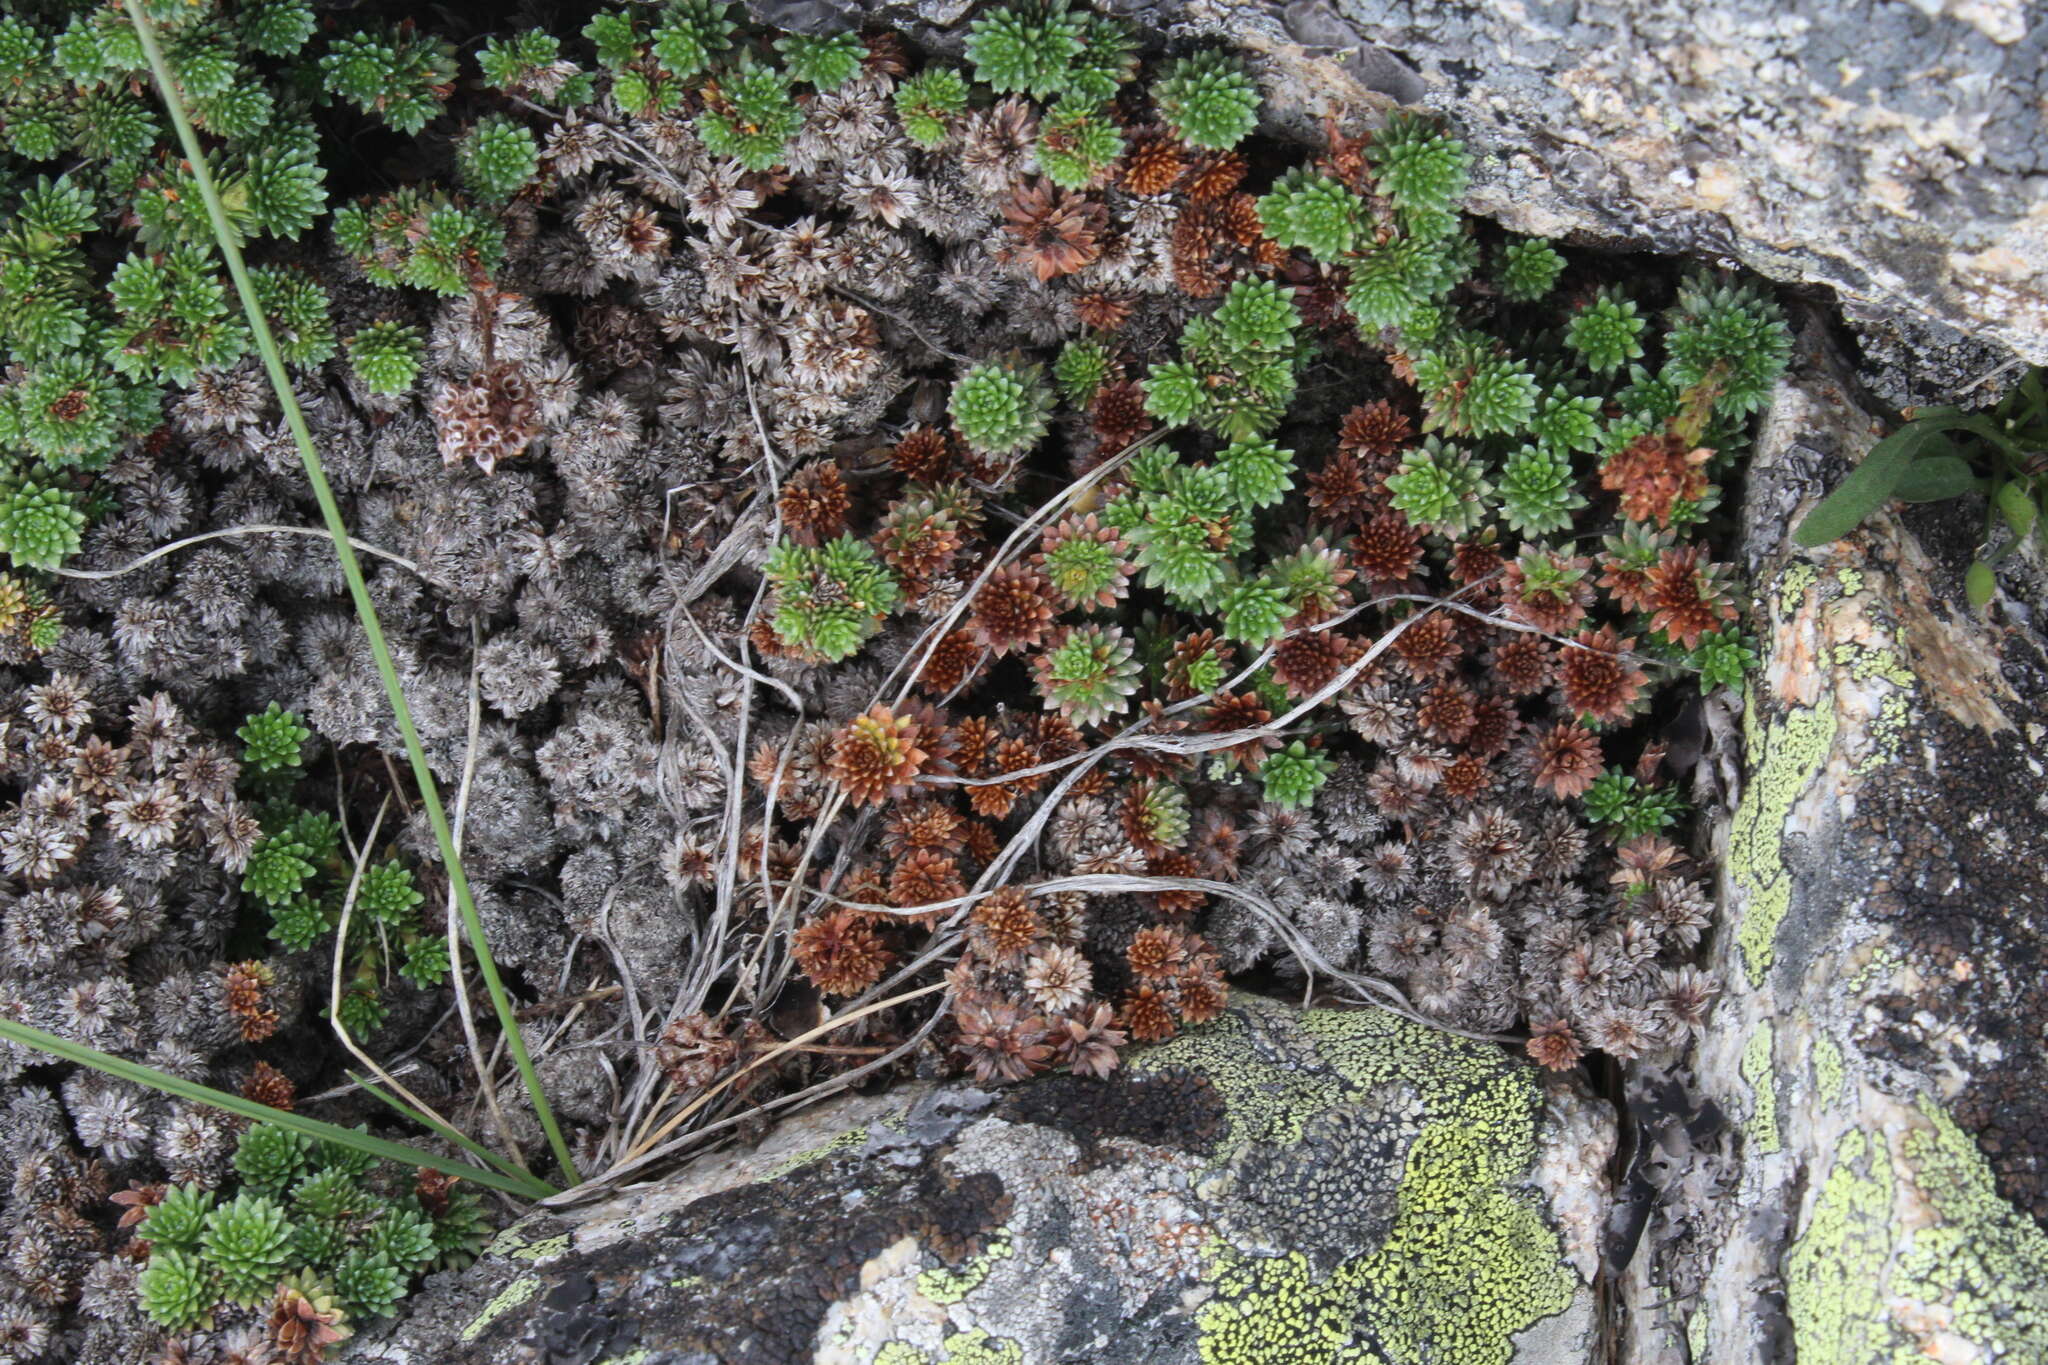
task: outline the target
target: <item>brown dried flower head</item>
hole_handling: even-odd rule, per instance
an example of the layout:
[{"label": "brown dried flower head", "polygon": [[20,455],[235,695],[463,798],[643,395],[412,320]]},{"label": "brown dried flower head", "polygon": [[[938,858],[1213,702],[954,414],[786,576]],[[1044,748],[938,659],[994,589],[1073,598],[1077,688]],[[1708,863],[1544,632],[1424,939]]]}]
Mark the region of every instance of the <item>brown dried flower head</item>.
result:
[{"label": "brown dried flower head", "polygon": [[1119,1013],[1120,1019],[1132,1039],[1142,1042],[1162,1041],[1172,1036],[1178,1027],[1170,993],[1150,984],[1140,984],[1124,997]]},{"label": "brown dried flower head", "polygon": [[913,483],[936,484],[953,474],[959,451],[954,436],[944,428],[921,424],[908,430],[890,451],[891,466]]},{"label": "brown dried flower head", "polygon": [[[1190,887],[1154,889],[1141,895],[1141,899],[1163,916],[1174,919],[1183,919],[1201,909],[1208,901],[1207,893]],[[1158,877],[1195,878],[1204,876],[1205,868],[1202,859],[1192,852],[1181,850],[1166,850],[1146,857],[1146,875]]]},{"label": "brown dried flower head", "polygon": [[1233,193],[1248,173],[1248,164],[1243,157],[1233,152],[1208,153],[1197,160],[1187,185],[1187,191],[1191,204],[1205,204],[1220,200]]},{"label": "brown dried flower head", "polygon": [[1419,681],[1427,681],[1451,673],[1462,660],[1464,651],[1458,636],[1458,624],[1448,613],[1435,610],[1415,620],[1395,637],[1392,648],[1412,677]]},{"label": "brown dried flower head", "polygon": [[1002,1001],[969,1003],[963,1000],[955,1005],[955,1021],[959,1031],[953,1047],[980,1082],[1024,1080],[1032,1071],[1042,1069],[1054,1051],[1046,1037],[1046,1023],[1042,1016],[1026,1014],[1014,1004]]},{"label": "brown dried flower head", "polygon": [[900,908],[934,907],[933,914],[944,908],[938,904],[962,895],[965,889],[955,858],[934,848],[914,849],[899,861],[889,881],[889,903]]},{"label": "brown dried flower head", "polygon": [[1060,1021],[1053,1034],[1057,1060],[1077,1075],[1101,1078],[1110,1074],[1118,1063],[1118,1049],[1126,1044],[1129,1035],[1115,1026],[1115,1013],[1107,1003],[1097,1003],[1081,1015],[1068,1017]]},{"label": "brown dried flower head", "polygon": [[668,1080],[686,1095],[709,1087],[737,1061],[739,1047],[720,1021],[700,1010],[670,1022],[661,1034],[655,1050],[656,1062]]},{"label": "brown dried flower head", "polygon": [[1272,679],[1284,687],[1290,697],[1303,698],[1314,694],[1332,682],[1357,657],[1357,642],[1335,630],[1305,630],[1283,637],[1276,646],[1271,667]]},{"label": "brown dried flower head", "polygon": [[345,1323],[343,1307],[323,1287],[313,1282],[310,1273],[285,1280],[279,1285],[272,1300],[268,1322],[270,1359],[278,1365],[317,1365],[354,1333]]},{"label": "brown dried flower head", "polygon": [[893,957],[861,912],[840,909],[822,915],[799,928],[792,937],[791,952],[806,977],[824,994],[850,996],[865,990],[876,982]]},{"label": "brown dried flower head", "polygon": [[939,640],[918,676],[918,687],[931,695],[942,697],[953,692],[964,684],[983,655],[983,649],[969,629],[957,629],[949,632]]},{"label": "brown dried flower head", "polygon": [[[1386,496],[1379,478],[1352,452],[1339,449],[1325,459],[1320,469],[1307,475],[1305,481],[1306,496],[1312,509],[1322,518],[1338,524],[1366,524],[1379,516],[1386,505]],[[1370,579],[1377,577],[1366,564],[1358,564],[1359,572]],[[1393,520],[1401,527],[1408,528],[1407,520],[1394,513]],[[1419,533],[1411,533],[1411,538],[1419,544]]]},{"label": "brown dried flower head", "polygon": [[970,918],[970,933],[977,953],[990,961],[1005,962],[1027,951],[1045,935],[1045,927],[1023,888],[1005,887],[984,898],[975,908]]},{"label": "brown dried flower head", "polygon": [[1099,454],[1105,457],[1119,452],[1151,430],[1152,422],[1144,407],[1143,389],[1134,380],[1105,383],[1096,393],[1090,407],[1090,416],[1100,448]]},{"label": "brown dried flower head", "polygon": [[778,505],[787,534],[800,545],[813,546],[834,538],[843,530],[850,500],[842,474],[834,461],[817,461],[799,471],[783,485]]},{"label": "brown dried flower head", "polygon": [[1103,332],[1116,332],[1130,319],[1133,306],[1131,298],[1127,295],[1093,291],[1074,296],[1073,305],[1076,318],[1084,327]]},{"label": "brown dried flower head", "polygon": [[243,1097],[278,1110],[290,1112],[294,1109],[296,1100],[296,1087],[292,1081],[268,1062],[256,1061],[240,1090]]},{"label": "brown dried flower head", "polygon": [[431,408],[444,464],[453,465],[470,458],[485,474],[493,473],[498,462],[519,455],[540,432],[540,409],[538,393],[524,369],[514,362],[503,362],[459,379],[447,380],[436,395]]},{"label": "brown dried flower head", "polygon": [[1183,931],[1167,926],[1155,926],[1138,931],[1126,951],[1126,959],[1133,972],[1142,980],[1163,983],[1176,978],[1188,964],[1190,956],[1187,938]]},{"label": "brown dried flower head", "polygon": [[1261,766],[1266,753],[1282,746],[1279,734],[1266,729],[1274,716],[1254,689],[1238,694],[1221,692],[1203,713],[1198,728],[1202,733],[1225,734],[1240,732],[1261,732],[1216,752],[1228,764],[1241,763],[1254,772]]},{"label": "brown dried flower head", "polygon": [[1351,408],[1342,421],[1339,434],[1339,452],[1367,458],[1369,466],[1382,474],[1393,472],[1391,458],[1406,448],[1413,440],[1415,433],[1411,419],[1385,399],[1377,400]]},{"label": "brown dried flower head", "polygon": [[147,1217],[151,1208],[160,1203],[167,1189],[166,1184],[156,1183],[131,1182],[127,1189],[110,1194],[107,1199],[122,1210],[116,1228],[134,1227]]},{"label": "brown dried flower head", "polygon": [[1204,956],[1193,959],[1176,984],[1181,1019],[1190,1026],[1209,1022],[1221,1014],[1227,1002],[1228,988],[1214,959]]},{"label": "brown dried flower head", "polygon": [[1511,697],[1530,696],[1550,686],[1553,674],[1552,646],[1541,635],[1514,633],[1497,643],[1488,661],[1488,673]]},{"label": "brown dried flower head", "polygon": [[940,737],[929,733],[914,714],[900,715],[878,702],[864,715],[855,716],[833,738],[831,764],[828,771],[850,798],[862,805],[874,805],[892,796],[903,796],[926,766]]},{"label": "brown dried flower head", "polygon": [[1552,1071],[1565,1071],[1575,1066],[1583,1056],[1583,1049],[1569,1025],[1562,1020],[1553,1019],[1534,1026],[1525,1047],[1528,1055],[1540,1065]]},{"label": "brown dried flower head", "polygon": [[1470,802],[1486,792],[1491,784],[1491,772],[1485,760],[1468,753],[1459,757],[1444,769],[1438,786],[1445,796],[1456,802]]},{"label": "brown dried flower head", "polygon": [[1503,571],[1504,557],[1499,547],[1487,538],[1460,541],[1453,547],[1448,567],[1452,580],[1468,590],[1459,596],[1466,601],[1485,601],[1498,594],[1498,577]]},{"label": "brown dried flower head", "polygon": [[1187,168],[1183,145],[1164,130],[1148,129],[1133,135],[1125,163],[1123,187],[1133,195],[1161,195],[1172,188]]},{"label": "brown dried flower head", "polygon": [[981,644],[999,656],[1041,645],[1059,606],[1052,584],[1041,571],[1027,564],[1012,563],[994,573],[973,598],[974,611],[969,624]]},{"label": "brown dried flower head", "polygon": [[1016,243],[1015,254],[1042,282],[1080,270],[1098,258],[1108,227],[1105,207],[1083,195],[1064,190],[1041,178],[1019,185],[1003,208],[1006,228]]},{"label": "brown dried flower head", "polygon": [[228,1012],[235,1019],[242,1041],[252,1043],[264,1041],[277,1031],[280,1016],[268,1001],[268,991],[275,983],[275,974],[267,965],[257,961],[248,961],[230,965],[225,976],[225,1001]]},{"label": "brown dried flower head", "polygon": [[1457,680],[1447,679],[1439,683],[1426,693],[1415,711],[1416,722],[1426,735],[1443,743],[1458,744],[1467,738],[1477,720],[1476,697]]},{"label": "brown dried flower head", "polygon": [[1630,520],[1669,527],[1675,507],[1682,500],[1696,501],[1704,496],[1709,486],[1702,467],[1715,454],[1667,431],[1640,436],[1609,458],[1601,472],[1601,483],[1604,490],[1619,493],[1622,514]]},{"label": "brown dried flower head", "polygon": [[1023,982],[1026,993],[1037,1008],[1053,1013],[1064,1013],[1080,1006],[1093,987],[1092,965],[1074,948],[1061,944],[1042,947],[1031,955],[1024,969]]},{"label": "brown dried flower head", "polygon": [[1718,631],[1724,623],[1735,619],[1739,613],[1730,598],[1726,566],[1704,562],[1704,549],[1696,544],[1684,548],[1664,550],[1657,564],[1645,573],[1645,604],[1652,610],[1651,629],[1660,630],[1689,650],[1697,648],[1701,637]]},{"label": "brown dried flower head", "polygon": [[1560,800],[1576,798],[1589,789],[1604,769],[1604,759],[1598,737],[1574,720],[1558,725],[1537,739],[1531,751],[1530,771],[1533,784]]},{"label": "brown dried flower head", "polygon": [[1622,886],[1652,885],[1672,875],[1689,860],[1687,855],[1676,845],[1656,834],[1645,834],[1624,843],[1616,849],[1617,869],[1610,878],[1611,883]]},{"label": "brown dried flower head", "polygon": [[1392,588],[1406,583],[1417,571],[1421,563],[1422,548],[1420,532],[1398,512],[1384,511],[1372,516],[1351,540],[1352,562],[1360,574],[1375,588]]},{"label": "brown dried flower head", "polygon": [[956,811],[935,801],[925,800],[895,805],[890,809],[883,833],[883,849],[894,857],[914,849],[930,849],[955,853],[963,846],[965,818]]},{"label": "brown dried flower head", "polygon": [[1473,704],[1473,722],[1462,742],[1467,753],[1480,758],[1486,758],[1505,752],[1511,745],[1521,726],[1520,715],[1513,703],[1499,696],[1483,696]]},{"label": "brown dried flower head", "polygon": [[1601,723],[1613,723],[1628,717],[1647,681],[1647,675],[1626,658],[1635,640],[1619,636],[1613,626],[1605,626],[1596,631],[1582,631],[1576,638],[1576,646],[1560,649],[1556,662],[1560,691],[1566,708],[1574,713]]}]

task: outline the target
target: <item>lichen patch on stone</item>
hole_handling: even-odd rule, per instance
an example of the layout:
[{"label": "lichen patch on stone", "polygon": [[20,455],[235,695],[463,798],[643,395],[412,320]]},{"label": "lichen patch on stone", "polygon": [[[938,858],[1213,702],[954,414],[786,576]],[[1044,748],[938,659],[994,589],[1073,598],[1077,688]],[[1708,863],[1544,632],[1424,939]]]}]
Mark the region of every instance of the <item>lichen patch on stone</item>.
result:
[{"label": "lichen patch on stone", "polygon": [[1874,1361],[2034,1361],[2048,1359],[2048,1233],[2000,1197],[1992,1171],[1973,1141],[1943,1108],[1925,1096],[1893,1126],[1846,1129],[1837,1145],[1806,1224],[1784,1262],[1787,1307],[1801,1365],[1860,1365]]},{"label": "lichen patch on stone", "polygon": [[1742,917],[1738,933],[1747,978],[1760,985],[1771,964],[1777,930],[1791,904],[1792,879],[1783,857],[1784,831],[1793,809],[1822,768],[1835,737],[1838,722],[1832,709],[1824,705],[1792,710],[1781,719],[1767,724],[1760,717],[1758,699],[1752,694],[1745,720],[1752,773],[1732,822],[1726,872],[1739,892]]},{"label": "lichen patch on stone", "polygon": [[1755,1150],[1765,1155],[1780,1150],[1782,1143],[1777,1116],[1775,1074],[1772,1053],[1774,1030],[1767,1021],[1758,1025],[1744,1045],[1739,1072],[1752,1090],[1752,1109],[1746,1127]]},{"label": "lichen patch on stone", "polygon": [[491,1324],[506,1313],[530,1300],[540,1291],[542,1283],[538,1277],[528,1276],[510,1282],[497,1296],[487,1303],[481,1312],[462,1329],[459,1339],[465,1343],[473,1341]]},{"label": "lichen patch on stone", "polygon": [[1883,1339],[1883,1270],[1893,1247],[1891,1157],[1882,1140],[1853,1129],[1843,1135],[1823,1183],[1807,1229],[1785,1259],[1784,1272],[1788,1310],[1794,1323],[1799,1360],[1814,1365],[1854,1365],[1880,1358],[1876,1348]]}]

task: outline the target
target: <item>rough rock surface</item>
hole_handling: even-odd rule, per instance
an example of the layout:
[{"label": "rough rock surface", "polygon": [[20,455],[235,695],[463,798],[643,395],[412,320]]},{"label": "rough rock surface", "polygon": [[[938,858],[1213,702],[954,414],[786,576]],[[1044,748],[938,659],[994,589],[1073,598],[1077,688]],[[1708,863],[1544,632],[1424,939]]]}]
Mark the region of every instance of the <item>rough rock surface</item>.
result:
[{"label": "rough rock surface", "polygon": [[1931,0],[1842,6],[1809,0],[1605,0],[1488,5],[1407,0],[1295,0],[1283,7],[1255,6],[1307,52],[1339,61],[1364,83],[1412,100],[1393,63],[1407,65],[1486,157],[1469,206],[1524,232],[1593,233],[1669,251],[1734,258],[1776,280],[1829,285],[1883,337],[1907,317],[1940,324],[1906,328],[1921,353],[1938,343],[1955,369],[1974,359],[1962,332],[2048,363],[2048,29],[2038,8],[2010,0]]},{"label": "rough rock surface", "polygon": [[1307,1011],[1245,997],[1215,1023],[1145,1050],[1105,1082],[1057,1076],[994,1093],[960,1083],[843,1100],[782,1125],[761,1149],[705,1157],[677,1179],[584,1209],[533,1215],[501,1236],[477,1267],[430,1282],[397,1330],[359,1345],[355,1359],[380,1365],[483,1362],[919,1365],[1323,1361],[1348,1342],[1361,1359],[1429,1360],[1467,1365],[1568,1365],[1599,1360],[1593,1290],[1613,1113],[1567,1088],[1545,1089],[1532,1070],[1497,1047],[1438,1034],[1382,1013]]},{"label": "rough rock surface", "polygon": [[[2039,578],[2019,567],[1989,622],[1962,607],[1960,579],[1983,509],[1961,505],[1879,516],[1846,541],[1811,552],[1791,548],[1786,528],[1867,449],[1876,433],[1809,348],[1808,361],[1781,387],[1753,462],[1745,519],[1765,665],[1750,692],[1743,794],[1724,831],[1724,905],[1713,948],[1727,989],[1694,1065],[1703,1109],[1674,1104],[1641,1135],[1638,1174],[1665,1197],[1629,1279],[1629,1362],[1797,1362],[1801,1365],[2048,1360],[2048,994],[2041,988],[2048,910],[2048,657],[2038,630]],[[1658,1105],[1637,1076],[1638,1117]]]},{"label": "rough rock surface", "polygon": [[1871,369],[1904,381],[1892,401],[1926,398],[1981,378],[2002,348],[2048,362],[2048,31],[2037,10],[2001,0],[1844,6],[1777,0],[1477,5],[1398,0],[1297,0],[1234,9],[1221,25],[1269,36],[1276,71],[1319,82],[1333,65],[1364,88],[1444,108],[1483,157],[1469,206],[1521,231],[1609,240],[1663,251],[1734,259],[1778,281],[1831,286],[1877,362]]}]

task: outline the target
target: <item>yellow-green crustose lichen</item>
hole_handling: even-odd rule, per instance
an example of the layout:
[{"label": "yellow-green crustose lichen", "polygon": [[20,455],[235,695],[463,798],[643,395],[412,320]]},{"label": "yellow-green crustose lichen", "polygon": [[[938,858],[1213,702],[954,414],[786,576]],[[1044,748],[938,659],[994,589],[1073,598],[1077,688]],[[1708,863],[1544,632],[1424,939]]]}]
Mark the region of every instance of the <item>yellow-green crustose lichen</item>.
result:
[{"label": "yellow-green crustose lichen", "polygon": [[1453,1365],[1503,1365],[1513,1357],[1513,1335],[1570,1306],[1576,1279],[1562,1262],[1559,1241],[1529,1197],[1503,1188],[1497,1153],[1484,1134],[1452,1124],[1431,1124],[1410,1148],[1394,1231],[1378,1251],[1348,1261],[1323,1278],[1300,1253],[1258,1258],[1221,1244],[1211,1248],[1208,1275],[1218,1294],[1196,1316],[1204,1365],[1321,1365],[1325,1362],[1430,1361]]},{"label": "yellow-green crustose lichen", "polygon": [[1740,1074],[1753,1092],[1753,1107],[1746,1128],[1755,1151],[1766,1154],[1780,1151],[1781,1141],[1776,1110],[1775,1079],[1772,1054],[1773,1027],[1766,1021],[1758,1026],[1746,1041],[1740,1060]]},{"label": "yellow-green crustose lichen", "polygon": [[1866,724],[1866,733],[1873,739],[1870,753],[1856,764],[1854,771],[1859,776],[1892,763],[1897,758],[1911,712],[1911,703],[1907,693],[1895,692],[1885,696],[1881,701],[1878,715]]},{"label": "yellow-green crustose lichen", "polygon": [[918,1290],[924,1297],[939,1305],[952,1305],[962,1301],[985,1281],[997,1262],[1011,1256],[1015,1250],[1006,1230],[992,1239],[984,1251],[970,1259],[956,1270],[942,1266],[919,1274],[916,1281]]},{"label": "yellow-green crustose lichen", "polygon": [[[1252,1141],[1286,1145],[1300,1141],[1309,1118],[1325,1111],[1350,1088],[1343,1076],[1327,1069],[1314,1070],[1262,1065],[1254,1058],[1249,1030],[1235,1010],[1210,1024],[1185,1031],[1134,1056],[1131,1069],[1137,1074],[1179,1067],[1200,1072],[1216,1090],[1225,1107],[1224,1131],[1219,1135],[1217,1166]],[[1302,1017],[1304,1027],[1314,1013]]]},{"label": "yellow-green crustose lichen", "polygon": [[1836,644],[1833,653],[1834,666],[1847,670],[1852,679],[1861,682],[1876,677],[1908,690],[1916,686],[1916,678],[1893,651],[1851,643]]},{"label": "yellow-green crustose lichen", "polygon": [[556,1236],[540,1239],[507,1251],[507,1256],[535,1263],[562,1255],[570,1249],[571,1237],[565,1233]]},{"label": "yellow-green crustose lichen", "polygon": [[992,1336],[983,1329],[976,1329],[950,1336],[943,1341],[937,1365],[1021,1365],[1023,1357],[1021,1344],[1012,1339]]},{"label": "yellow-green crustose lichen", "polygon": [[1860,1365],[1885,1358],[1875,1349],[1888,1335],[1883,1322],[1884,1271],[1894,1240],[1892,1225],[1893,1188],[1890,1156],[1880,1134],[1875,1140],[1859,1128],[1845,1132],[1819,1194],[1808,1229],[1783,1260],[1787,1306],[1794,1325],[1797,1356],[1802,1365]]},{"label": "yellow-green crustose lichen", "polygon": [[1789,615],[1795,611],[1804,598],[1807,591],[1819,578],[1819,569],[1812,564],[1803,562],[1792,565],[1780,577],[1778,584],[1778,603],[1780,614]]},{"label": "yellow-green crustose lichen", "polygon": [[[1938,1105],[1923,1097],[1918,1106],[1928,1126],[1911,1128],[1900,1140],[1896,1161],[1883,1133],[1852,1129],[1839,1142],[1807,1227],[1784,1262],[1788,1306],[1800,1365],[1904,1365],[1928,1359],[1936,1332],[1947,1344],[1942,1359],[2048,1361],[2048,1233],[1998,1195],[1991,1170],[1969,1136]],[[1900,1218],[1897,1199],[1908,1188],[1912,1218]]]},{"label": "yellow-green crustose lichen", "polygon": [[[1759,710],[1759,688],[1752,688],[1744,724],[1752,774],[1732,822],[1727,867],[1746,904],[1737,937],[1749,983],[1761,985],[1773,959],[1777,932],[1790,905],[1792,884],[1782,856],[1784,827],[1793,809],[1824,765],[1837,737],[1839,723],[1833,691],[1824,691],[1811,706],[1790,708],[1780,719],[1766,725]],[[1878,701],[1878,712],[1864,727],[1872,749],[1856,766],[1859,773],[1895,760],[1906,729],[1916,677],[1894,650],[1853,642],[1840,642],[1823,652],[1823,659],[1858,684],[1879,680],[1899,689]],[[1789,569],[1778,579],[1779,614],[1793,616],[1819,577],[1812,565],[1800,564]],[[1848,577],[1840,577],[1841,586],[1853,594],[1861,585],[1860,574],[1853,585]]]},{"label": "yellow-green crustose lichen", "polygon": [[1228,1104],[1218,1161],[1228,1162],[1255,1144],[1285,1147],[1301,1141],[1310,1117],[1362,1101],[1380,1087],[1405,1088],[1419,1097],[1423,1119],[1406,1154],[1390,1231],[1380,1246],[1349,1257],[1324,1274],[1302,1253],[1260,1254],[1218,1240],[1205,1251],[1206,1276],[1216,1295],[1197,1312],[1201,1360],[1212,1365],[1281,1365],[1402,1360],[1451,1365],[1502,1365],[1512,1358],[1514,1334],[1570,1306],[1577,1281],[1532,1195],[1515,1188],[1535,1156],[1534,1117],[1539,1095],[1530,1074],[1496,1052],[1375,1012],[1310,1011],[1299,1024],[1314,1046],[1311,1054],[1279,1063],[1263,1056],[1254,1006],[1251,1026],[1236,1012],[1141,1054],[1136,1068],[1186,1067],[1206,1075]]},{"label": "yellow-green crustose lichen", "polygon": [[803,1167],[861,1147],[866,1143],[869,1130],[865,1127],[853,1127],[816,1146],[799,1152],[755,1178],[759,1182],[772,1181]]},{"label": "yellow-green crustose lichen", "polygon": [[541,1281],[536,1277],[528,1276],[513,1281],[500,1291],[460,1333],[460,1340],[467,1342],[473,1341],[494,1321],[505,1313],[531,1300],[541,1290]]},{"label": "yellow-green crustose lichen", "polygon": [[1908,1176],[1942,1220],[1935,1226],[1916,1228],[1895,1272],[1892,1290],[1947,1309],[1952,1331],[1978,1345],[1985,1358],[2015,1361],[2048,1361],[2048,1233],[1998,1195],[1995,1176],[1974,1142],[1942,1108],[1923,1097],[1919,1107],[1932,1126],[1907,1132],[1902,1145]]},{"label": "yellow-green crustose lichen", "polygon": [[1837,733],[1837,718],[1829,697],[1812,707],[1795,708],[1776,723],[1765,725],[1758,714],[1757,688],[1752,688],[1744,725],[1752,773],[1732,821],[1727,862],[1730,877],[1741,892],[1745,908],[1737,936],[1749,982],[1760,985],[1771,964],[1777,930],[1790,906],[1793,882],[1783,858],[1783,829],[1794,807],[1826,760]]},{"label": "yellow-green crustose lichen", "polygon": [[1848,983],[1848,993],[1852,996],[1862,996],[1876,983],[1888,977],[1903,965],[1897,953],[1888,941],[1880,939],[1874,942],[1869,949],[1867,960],[1855,970]]},{"label": "yellow-green crustose lichen", "polygon": [[543,1215],[519,1220],[497,1233],[487,1245],[483,1253],[484,1258],[519,1256],[530,1246],[550,1239],[534,1237],[536,1230],[550,1225],[550,1221]]},{"label": "yellow-green crustose lichen", "polygon": [[944,1340],[936,1357],[914,1345],[901,1341],[890,1341],[879,1348],[871,1365],[1023,1365],[1022,1345],[1013,1339],[992,1336],[984,1329],[977,1328],[949,1336]]},{"label": "yellow-green crustose lichen", "polygon": [[1847,1078],[1843,1053],[1838,1043],[1828,1034],[1816,1033],[1812,1049],[1812,1064],[1817,1097],[1821,1105],[1831,1105],[1843,1098]]}]

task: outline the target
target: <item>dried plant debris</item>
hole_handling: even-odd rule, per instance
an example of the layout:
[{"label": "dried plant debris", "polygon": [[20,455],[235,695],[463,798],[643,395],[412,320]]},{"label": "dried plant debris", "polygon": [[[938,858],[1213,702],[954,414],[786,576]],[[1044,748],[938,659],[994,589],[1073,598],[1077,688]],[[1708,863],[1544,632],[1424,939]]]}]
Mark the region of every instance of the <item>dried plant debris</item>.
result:
[{"label": "dried plant debris", "polygon": [[[1790,338],[1757,284],[1510,238],[1459,214],[1468,158],[1450,128],[1420,114],[1333,125],[1309,148],[1261,137],[1256,69],[1231,52],[1159,53],[1109,17],[1057,2],[990,8],[968,24],[965,62],[927,59],[888,32],[777,36],[712,0],[602,11],[580,33],[501,33],[465,46],[372,4],[320,26],[306,0],[153,1],[365,568],[436,776],[452,795],[482,919],[533,1020],[530,1042],[591,1165],[734,1124],[832,1085],[927,1064],[1006,1082],[1055,1067],[1100,1076],[1125,1048],[1216,1016],[1232,979],[1314,985],[1472,1032],[1517,1035],[1544,1066],[1673,1051],[1701,1024],[1717,987],[1692,962],[1708,909],[1660,723],[1751,665],[1733,568],[1714,559],[1722,500]],[[0,1008],[71,1039],[283,1104],[346,1081],[324,1011],[481,1126],[442,930],[446,891],[367,649],[325,545],[272,528],[317,525],[309,488],[120,11],[49,0],[0,19],[0,689]],[[224,1270],[175,1240],[138,1289],[137,1211],[183,1189],[268,1247],[283,1190],[233,1196],[235,1127],[183,1104],[6,1048],[9,1255],[0,1264],[0,1361],[153,1360],[167,1330],[189,1360],[318,1359],[392,1288],[297,1252]],[[322,1106],[346,1122],[390,1120],[357,1093]],[[446,1192],[388,1202],[430,1222]],[[506,1131],[538,1141],[516,1102]]]}]

